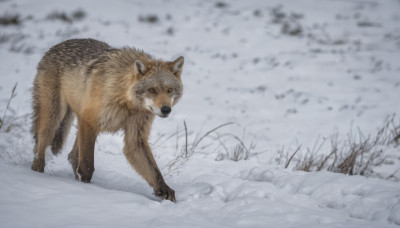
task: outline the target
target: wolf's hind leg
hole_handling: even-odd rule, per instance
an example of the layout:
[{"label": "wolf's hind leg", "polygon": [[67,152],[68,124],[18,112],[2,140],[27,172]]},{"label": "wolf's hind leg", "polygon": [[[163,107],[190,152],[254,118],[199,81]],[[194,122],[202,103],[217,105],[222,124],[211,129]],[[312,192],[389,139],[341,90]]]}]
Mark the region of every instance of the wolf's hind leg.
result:
[{"label": "wolf's hind leg", "polygon": [[[44,173],[45,161],[45,150],[47,146],[43,146],[43,144],[41,144],[37,143],[34,149],[34,157],[31,168],[32,170]],[[38,141],[40,141],[39,139]]]},{"label": "wolf's hind leg", "polygon": [[69,154],[68,157],[68,159],[72,167],[75,177],[76,180],[79,180],[79,177],[77,173],[78,163],[79,150],[78,149],[78,135],[75,140],[75,142],[73,148]]},{"label": "wolf's hind leg", "polygon": [[83,182],[88,183],[90,182],[95,169],[94,168],[94,151],[95,143],[97,136],[97,131],[88,123],[82,120],[78,120],[78,155],[78,163],[77,172],[80,176],[80,180]]}]

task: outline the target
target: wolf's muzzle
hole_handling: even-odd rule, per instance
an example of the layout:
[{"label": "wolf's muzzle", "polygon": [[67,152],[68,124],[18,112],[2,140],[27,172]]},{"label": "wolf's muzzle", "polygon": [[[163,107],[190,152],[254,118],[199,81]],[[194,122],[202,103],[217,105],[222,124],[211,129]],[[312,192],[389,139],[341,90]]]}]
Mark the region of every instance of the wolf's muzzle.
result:
[{"label": "wolf's muzzle", "polygon": [[171,108],[167,106],[163,106],[161,109],[161,113],[165,116],[168,116],[171,111]]}]

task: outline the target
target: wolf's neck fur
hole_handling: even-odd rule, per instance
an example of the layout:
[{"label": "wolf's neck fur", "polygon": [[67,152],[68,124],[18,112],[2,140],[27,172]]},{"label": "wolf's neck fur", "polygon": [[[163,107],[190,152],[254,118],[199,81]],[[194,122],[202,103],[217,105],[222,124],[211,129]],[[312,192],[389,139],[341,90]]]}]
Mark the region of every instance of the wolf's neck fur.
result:
[{"label": "wolf's neck fur", "polygon": [[144,114],[147,115],[155,115],[147,110],[142,108],[138,99],[132,95],[127,95],[133,93],[131,86],[132,82],[139,80],[138,76],[134,74],[134,61],[139,58],[144,64],[154,66],[157,61],[147,54],[142,51],[140,51],[130,48],[123,48],[121,49],[114,49],[108,53],[108,61],[102,64],[97,67],[98,72],[102,74],[103,80],[106,80],[110,83],[103,83],[108,86],[103,89],[102,113],[99,113],[99,117],[100,131],[107,131],[114,132],[118,131],[130,115]]}]

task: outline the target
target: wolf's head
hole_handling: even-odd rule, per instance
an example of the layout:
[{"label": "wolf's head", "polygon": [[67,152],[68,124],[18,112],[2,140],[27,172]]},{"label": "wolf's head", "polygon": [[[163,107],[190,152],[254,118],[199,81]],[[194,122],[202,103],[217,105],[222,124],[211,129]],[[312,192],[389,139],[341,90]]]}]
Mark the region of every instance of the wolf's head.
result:
[{"label": "wolf's head", "polygon": [[182,56],[171,62],[162,62],[158,61],[149,63],[138,59],[135,60],[134,67],[134,73],[138,79],[133,85],[130,91],[135,98],[136,102],[145,109],[163,118],[168,117],[174,105],[178,102],[182,95],[183,87],[181,79],[181,75],[184,62],[184,58]]}]

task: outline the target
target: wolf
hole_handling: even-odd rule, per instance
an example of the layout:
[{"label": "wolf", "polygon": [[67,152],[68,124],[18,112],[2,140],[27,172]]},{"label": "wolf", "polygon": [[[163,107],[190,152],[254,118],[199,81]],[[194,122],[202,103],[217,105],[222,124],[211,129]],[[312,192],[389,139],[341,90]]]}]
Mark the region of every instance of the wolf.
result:
[{"label": "wolf", "polygon": [[53,154],[59,154],[75,115],[77,119],[77,134],[73,148],[68,157],[76,179],[86,183],[90,183],[94,170],[94,148],[97,135],[102,132],[116,132],[120,130],[124,131],[124,154],[129,162],[154,190],[154,194],[161,198],[176,202],[175,191],[166,184],[153,156],[148,140],[152,124],[156,115],[164,119],[171,113],[171,109],[181,98],[183,91],[181,76],[184,60],[182,56],[171,62],[156,59],[143,51],[131,47],[113,48],[104,42],[92,39],[71,39],[58,44],[52,47],[44,54],[37,67],[37,73],[33,85],[33,118],[32,131],[35,143],[33,160],[31,169],[40,172],[44,172],[45,162],[45,150],[50,145]]}]

